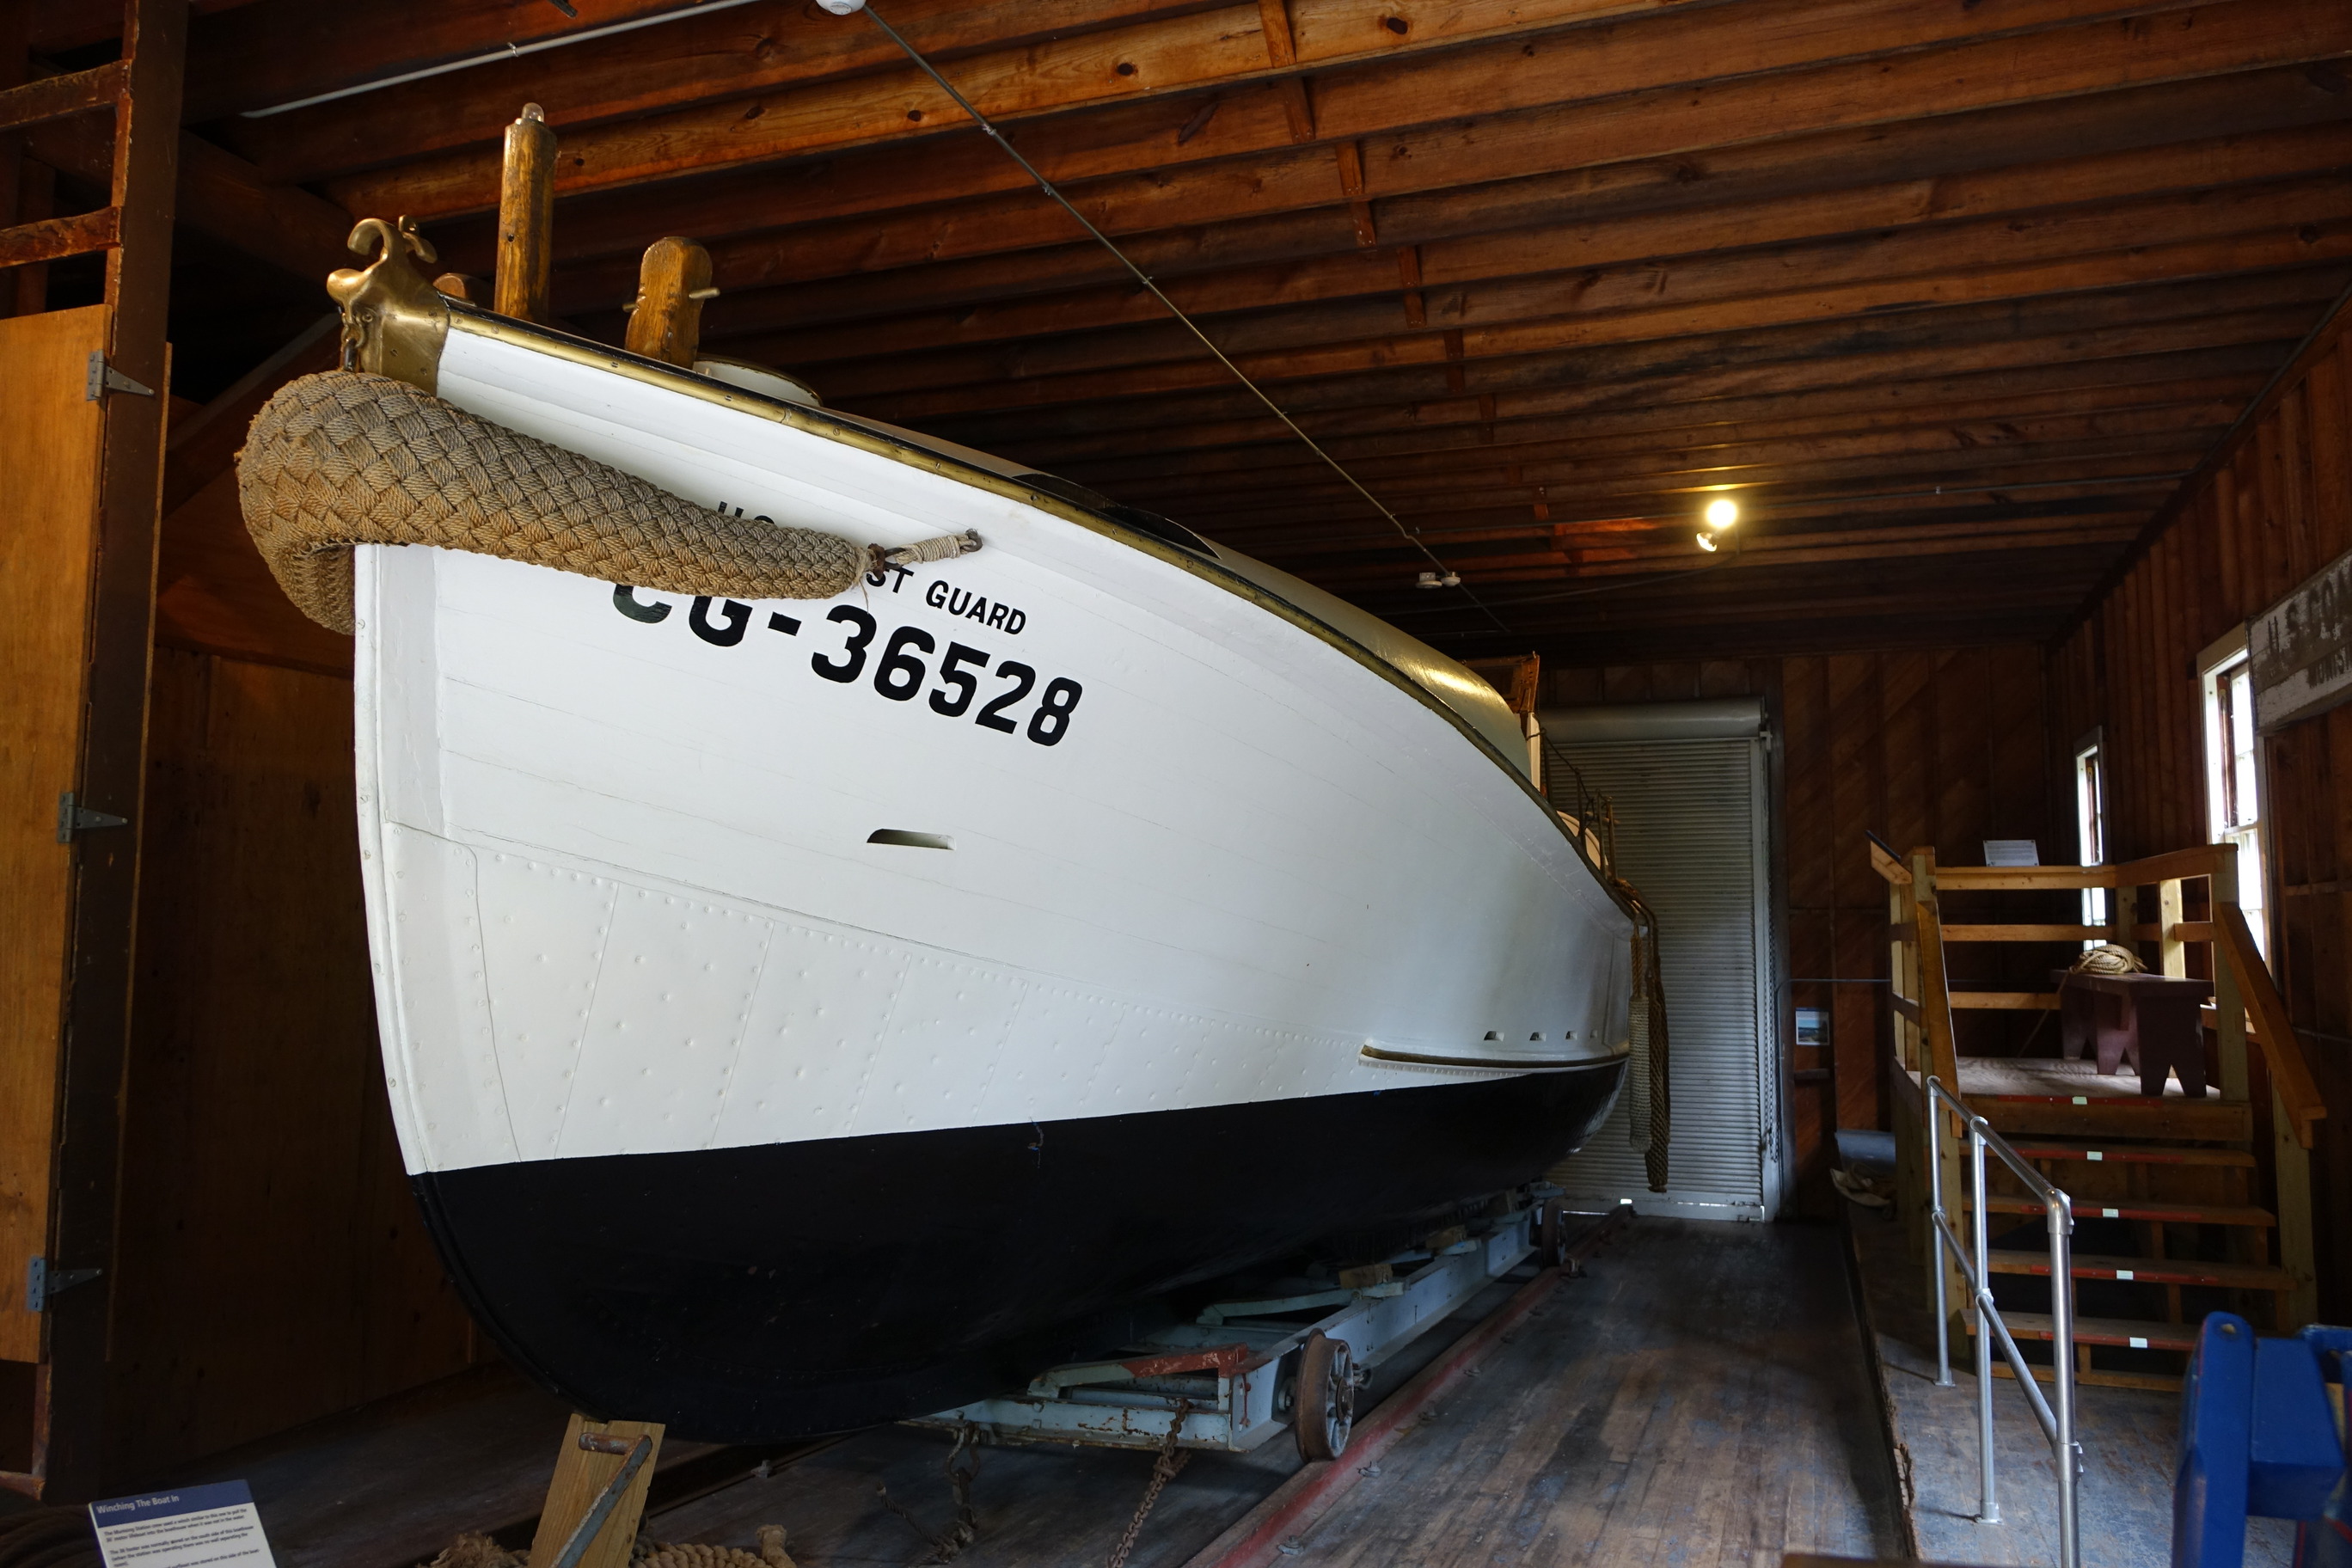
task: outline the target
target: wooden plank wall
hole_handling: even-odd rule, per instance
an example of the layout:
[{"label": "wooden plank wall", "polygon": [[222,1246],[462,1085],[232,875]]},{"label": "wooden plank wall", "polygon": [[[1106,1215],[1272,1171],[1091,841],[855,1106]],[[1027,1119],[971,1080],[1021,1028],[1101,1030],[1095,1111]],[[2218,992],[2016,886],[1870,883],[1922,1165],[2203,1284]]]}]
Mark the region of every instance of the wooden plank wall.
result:
[{"label": "wooden plank wall", "polygon": [[[1780,1023],[1789,1039],[1796,1006],[1831,1013],[1830,1047],[1791,1053],[1791,1093],[1801,1213],[1825,1213],[1833,1202],[1827,1182],[1833,1129],[1885,1127],[1885,1063],[1888,1033],[1885,886],[1869,868],[1864,830],[1875,831],[1903,850],[1932,843],[1945,863],[1981,864],[1985,837],[2034,837],[2051,858],[2064,852],[2053,830],[2056,778],[2049,770],[2042,648],[2013,644],[1985,647],[1548,669],[1547,706],[1646,702],[1751,695],[1762,698],[1781,741],[1780,863],[1784,869],[1790,988]],[[1996,988],[2052,960],[2038,949],[1954,950],[1954,976],[1968,984]],[[1966,1050],[2000,1054],[2019,1046],[2032,1018],[1981,1014],[1963,1017]]]},{"label": "wooden plank wall", "polygon": [[109,1474],[131,1485],[172,1467],[455,1372],[487,1353],[443,1274],[401,1170],[378,1060],[359,880],[349,679],[163,647],[156,653],[138,949],[140,996],[129,1076]]},{"label": "wooden plank wall", "polygon": [[[2113,856],[2123,858],[2203,842],[2208,837],[2197,653],[2352,546],[2352,316],[2339,312],[2239,432],[2182,494],[2161,534],[2052,654],[2053,765],[2070,767],[2074,738],[2101,726],[2111,775],[2108,814]],[[2352,707],[2340,707],[2266,739],[2262,790],[2272,936],[2270,953],[2330,1110],[2312,1152],[2315,1235],[2342,1237],[2352,1226],[2352,959],[2346,943],[2352,896]],[[2322,1319],[2340,1321],[2352,1312],[2352,1249],[2322,1244],[2318,1262]]]}]

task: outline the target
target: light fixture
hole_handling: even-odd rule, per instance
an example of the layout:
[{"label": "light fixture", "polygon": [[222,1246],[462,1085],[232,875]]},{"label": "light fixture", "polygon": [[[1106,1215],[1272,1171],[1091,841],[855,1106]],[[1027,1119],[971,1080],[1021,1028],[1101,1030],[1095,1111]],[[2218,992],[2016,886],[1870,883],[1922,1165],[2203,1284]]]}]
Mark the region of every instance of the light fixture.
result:
[{"label": "light fixture", "polygon": [[1711,535],[1706,532],[1700,532],[1695,535],[1696,542],[1702,550],[1710,553],[1717,552],[1718,547]]},{"label": "light fixture", "polygon": [[1733,527],[1739,520],[1739,507],[1736,501],[1727,497],[1720,497],[1708,503],[1705,510],[1704,520],[1710,530],[1722,531]]},{"label": "light fixture", "polygon": [[1423,589],[1433,589],[1459,586],[1461,582],[1459,574],[1450,570],[1442,573],[1430,570],[1424,570],[1419,573],[1415,585]]}]

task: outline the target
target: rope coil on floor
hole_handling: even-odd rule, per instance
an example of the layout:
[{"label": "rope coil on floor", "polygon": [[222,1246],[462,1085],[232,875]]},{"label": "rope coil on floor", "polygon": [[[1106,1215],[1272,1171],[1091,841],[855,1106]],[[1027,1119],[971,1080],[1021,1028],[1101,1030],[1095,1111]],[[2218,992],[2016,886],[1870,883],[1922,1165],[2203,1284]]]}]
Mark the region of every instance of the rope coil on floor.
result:
[{"label": "rope coil on floor", "polygon": [[352,546],[362,543],[434,545],[545,565],[604,581],[686,595],[758,599],[825,599],[845,592],[873,566],[874,559],[934,561],[979,547],[970,533],[884,551],[826,532],[723,515],[596,460],[485,421],[396,379],[338,370],[296,379],[274,395],[257,416],[237,465],[240,499],[248,530],[281,588],[309,617],[338,632],[353,631]]}]

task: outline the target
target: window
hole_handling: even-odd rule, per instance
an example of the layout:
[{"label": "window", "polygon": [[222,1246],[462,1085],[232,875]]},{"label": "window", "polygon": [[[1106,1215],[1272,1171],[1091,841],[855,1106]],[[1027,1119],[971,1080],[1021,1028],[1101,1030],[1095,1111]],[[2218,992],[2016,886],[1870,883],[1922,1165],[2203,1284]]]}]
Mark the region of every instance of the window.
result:
[{"label": "window", "polygon": [[2242,628],[2207,648],[2200,659],[2210,841],[2238,845],[2239,900],[2257,945],[2267,952],[2267,931],[2260,831],[2259,768],[2246,639]]},{"label": "window", "polygon": [[[2078,837],[2078,863],[2085,867],[2104,864],[2105,846],[2105,805],[2101,737],[2095,730],[2078,742],[2074,762]],[[2094,888],[2082,890],[2082,924],[2106,925],[2110,922],[2105,889]]]}]

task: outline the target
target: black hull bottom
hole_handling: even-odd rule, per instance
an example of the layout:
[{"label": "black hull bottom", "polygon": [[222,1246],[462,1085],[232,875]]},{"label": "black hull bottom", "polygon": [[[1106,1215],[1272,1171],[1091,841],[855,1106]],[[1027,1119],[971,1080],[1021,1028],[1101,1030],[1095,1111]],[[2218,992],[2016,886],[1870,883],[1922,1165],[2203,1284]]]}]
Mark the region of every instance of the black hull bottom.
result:
[{"label": "black hull bottom", "polygon": [[678,1437],[743,1443],[817,1435],[929,1413],[1018,1385],[1045,1363],[1100,1348],[1097,1315],[1299,1250],[1326,1237],[1404,1222],[1527,1181],[1580,1144],[1608,1107],[1622,1069],[1617,1061],[1595,1068],[1487,1081],[1142,1114],[688,1152],[541,1161],[423,1174],[415,1183],[431,1226],[469,1307],[511,1360],[550,1390],[592,1415],[664,1421]]}]

